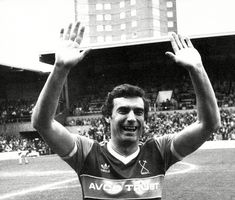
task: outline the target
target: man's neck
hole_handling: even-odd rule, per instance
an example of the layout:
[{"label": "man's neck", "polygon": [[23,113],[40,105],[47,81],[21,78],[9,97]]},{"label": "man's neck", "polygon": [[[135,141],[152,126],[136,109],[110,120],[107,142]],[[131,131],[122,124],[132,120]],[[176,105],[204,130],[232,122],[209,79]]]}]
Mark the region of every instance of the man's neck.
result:
[{"label": "man's neck", "polygon": [[114,151],[122,156],[126,157],[136,152],[139,148],[138,144],[137,143],[125,142],[118,143],[114,141],[113,142],[111,138],[110,142],[110,146]]}]

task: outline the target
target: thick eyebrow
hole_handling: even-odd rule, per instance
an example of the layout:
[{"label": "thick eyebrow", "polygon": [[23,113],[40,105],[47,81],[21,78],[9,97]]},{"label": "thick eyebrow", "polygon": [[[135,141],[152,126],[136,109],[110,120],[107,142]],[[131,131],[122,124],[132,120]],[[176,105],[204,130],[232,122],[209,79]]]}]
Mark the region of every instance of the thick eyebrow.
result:
[{"label": "thick eyebrow", "polygon": [[119,110],[127,110],[125,111],[129,110],[128,111],[132,109],[135,111],[142,112],[144,112],[144,108],[140,107],[136,107],[126,106],[121,106],[117,108],[117,112]]},{"label": "thick eyebrow", "polygon": [[116,109],[118,110],[130,110],[132,108],[128,106],[121,106]]}]

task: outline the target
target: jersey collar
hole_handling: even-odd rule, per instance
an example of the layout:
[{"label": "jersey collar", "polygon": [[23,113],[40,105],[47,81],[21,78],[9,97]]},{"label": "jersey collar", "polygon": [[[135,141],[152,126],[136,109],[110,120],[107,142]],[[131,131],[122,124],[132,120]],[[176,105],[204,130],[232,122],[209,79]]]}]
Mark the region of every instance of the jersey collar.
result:
[{"label": "jersey collar", "polygon": [[140,151],[139,145],[138,148],[135,152],[128,156],[124,156],[115,151],[112,147],[110,142],[108,142],[107,147],[108,150],[110,154],[114,156],[114,157],[122,162],[122,163],[126,165],[127,164],[132,160],[137,157]]}]

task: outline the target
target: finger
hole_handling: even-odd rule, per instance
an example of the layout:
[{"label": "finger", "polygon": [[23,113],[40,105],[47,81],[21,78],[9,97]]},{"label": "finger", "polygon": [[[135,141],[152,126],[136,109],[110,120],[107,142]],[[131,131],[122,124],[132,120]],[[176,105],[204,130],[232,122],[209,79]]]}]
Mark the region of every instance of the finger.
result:
[{"label": "finger", "polygon": [[65,37],[65,38],[67,41],[70,37],[70,35],[72,27],[72,23],[70,23],[67,30]]},{"label": "finger", "polygon": [[171,60],[175,61],[176,59],[175,60],[175,55],[171,52],[166,52],[165,55],[167,55]]},{"label": "finger", "polygon": [[85,27],[83,26],[82,25],[81,29],[80,29],[78,34],[76,38],[76,42],[79,44],[81,44],[81,40],[82,41],[85,30]]},{"label": "finger", "polygon": [[176,43],[179,48],[180,49],[184,48],[183,47],[178,35],[174,33],[172,34],[174,39]]},{"label": "finger", "polygon": [[188,46],[189,47],[193,47],[193,45],[191,41],[187,36],[185,39]]},{"label": "finger", "polygon": [[60,31],[60,38],[63,38],[64,31],[63,27]]},{"label": "finger", "polygon": [[180,35],[179,34],[179,38],[183,48],[189,47],[188,46],[185,41],[185,37],[184,37]]},{"label": "finger", "polygon": [[86,49],[81,52],[81,59],[83,59],[91,50],[91,48],[87,49]]},{"label": "finger", "polygon": [[72,33],[70,37],[71,40],[74,41],[77,35],[80,24],[80,22],[77,22],[75,25],[75,26]]},{"label": "finger", "polygon": [[178,45],[177,45],[175,40],[173,36],[173,33],[170,37],[171,45],[174,52],[175,54],[178,50],[179,51]]}]

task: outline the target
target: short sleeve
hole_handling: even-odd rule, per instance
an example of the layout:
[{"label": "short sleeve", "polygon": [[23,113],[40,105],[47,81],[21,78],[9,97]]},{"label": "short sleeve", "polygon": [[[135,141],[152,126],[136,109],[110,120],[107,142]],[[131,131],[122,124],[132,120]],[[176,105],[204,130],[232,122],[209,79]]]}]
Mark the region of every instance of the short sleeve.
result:
[{"label": "short sleeve", "polygon": [[79,174],[80,171],[83,165],[85,160],[91,149],[94,143],[94,141],[86,137],[82,136],[76,136],[75,139],[75,143],[73,148],[69,154],[61,158],[66,162]]},{"label": "short sleeve", "polygon": [[165,164],[165,170],[167,170],[170,166],[179,161],[183,159],[176,151],[174,147],[173,138],[174,140],[174,134],[166,134],[166,135],[159,137],[155,139],[156,144],[160,152]]}]

